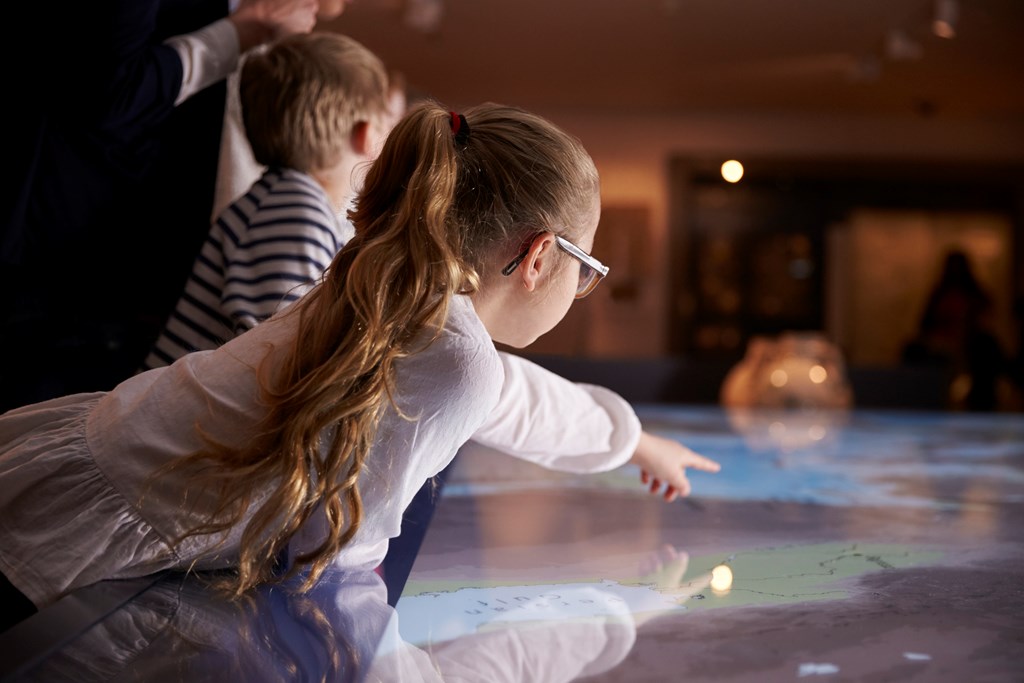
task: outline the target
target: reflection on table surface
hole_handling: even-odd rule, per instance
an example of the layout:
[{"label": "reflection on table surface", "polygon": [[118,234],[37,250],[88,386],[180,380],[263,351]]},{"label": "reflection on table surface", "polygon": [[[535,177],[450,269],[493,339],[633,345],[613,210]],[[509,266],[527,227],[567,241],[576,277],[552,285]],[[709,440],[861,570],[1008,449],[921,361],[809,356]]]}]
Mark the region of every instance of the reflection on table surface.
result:
[{"label": "reflection on table surface", "polygon": [[[93,626],[79,629],[37,661],[20,660],[21,672],[2,679],[52,681],[307,681],[765,681],[788,680],[1017,681],[1024,670],[1024,416],[870,412],[832,413],[728,413],[716,408],[643,406],[639,411],[647,430],[676,439],[723,464],[720,474],[691,473],[695,494],[669,505],[646,493],[631,465],[596,476],[558,474],[472,446],[462,450],[450,472],[418,555],[395,609],[378,574],[330,574],[310,593],[296,596],[284,587],[264,588],[242,603],[221,600],[203,580],[169,575],[127,597]],[[10,662],[11,631],[0,640]]]},{"label": "reflection on table surface", "polygon": [[[720,474],[691,473],[695,493],[688,499],[666,505],[639,486],[639,471],[629,466],[602,475],[583,477],[556,474],[478,449],[464,448],[451,475],[397,607],[400,635],[426,651],[469,634],[524,625],[600,617],[622,621],[616,608],[624,607],[632,621],[632,644],[616,648],[617,659],[595,648],[587,681],[787,681],[796,679],[934,681],[1020,681],[1024,663],[1024,415],[869,412],[726,412],[717,408],[645,406],[638,411],[647,430],[676,439],[723,464]],[[574,594],[586,588],[602,592],[603,600],[580,601]]]},{"label": "reflection on table surface", "polygon": [[394,611],[386,602],[386,588],[376,572],[356,574],[329,573],[310,593],[302,594],[287,589],[300,582],[259,589],[246,599],[233,601],[218,593],[207,577],[168,573],[132,599],[13,680],[88,683],[103,681],[358,681]]}]

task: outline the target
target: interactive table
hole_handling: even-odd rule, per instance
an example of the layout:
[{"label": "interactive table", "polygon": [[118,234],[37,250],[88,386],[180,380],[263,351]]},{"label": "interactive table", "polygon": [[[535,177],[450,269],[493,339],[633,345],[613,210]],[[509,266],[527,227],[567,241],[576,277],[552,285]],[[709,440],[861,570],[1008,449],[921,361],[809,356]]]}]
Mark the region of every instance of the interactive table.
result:
[{"label": "interactive table", "polygon": [[393,600],[381,575],[328,575],[313,592],[299,596],[278,587],[262,589],[243,603],[224,602],[199,578],[168,575],[131,582],[110,582],[86,589],[0,636],[3,681],[541,681],[957,681],[1024,681],[1024,415],[864,411],[840,412],[727,412],[717,407],[646,405],[637,408],[646,429],[679,441],[723,464],[720,474],[692,473],[693,496],[668,504],[647,493],[632,466],[588,477],[551,472],[481,448],[465,447],[448,472],[427,526],[407,576],[391,577]]}]

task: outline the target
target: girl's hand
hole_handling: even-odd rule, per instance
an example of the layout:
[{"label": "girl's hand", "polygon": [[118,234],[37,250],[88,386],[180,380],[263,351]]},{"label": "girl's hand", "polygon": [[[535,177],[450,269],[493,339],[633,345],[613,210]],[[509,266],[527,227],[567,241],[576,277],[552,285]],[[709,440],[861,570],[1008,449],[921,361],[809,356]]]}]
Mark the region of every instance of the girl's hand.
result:
[{"label": "girl's hand", "polygon": [[651,494],[661,494],[667,503],[681,496],[687,496],[691,491],[691,485],[685,474],[685,468],[690,467],[709,472],[719,472],[720,464],[694,452],[674,440],[656,436],[644,431],[630,461],[641,468],[641,482],[648,487]]}]

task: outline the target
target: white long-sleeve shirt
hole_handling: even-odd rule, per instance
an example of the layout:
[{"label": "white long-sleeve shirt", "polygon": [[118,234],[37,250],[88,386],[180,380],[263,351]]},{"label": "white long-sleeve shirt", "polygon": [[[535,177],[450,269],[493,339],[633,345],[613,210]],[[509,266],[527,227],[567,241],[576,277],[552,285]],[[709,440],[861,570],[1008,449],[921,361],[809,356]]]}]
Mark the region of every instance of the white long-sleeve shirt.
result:
[{"label": "white long-sleeve shirt", "polygon": [[[202,446],[194,426],[201,425],[212,438],[231,445],[248,440],[262,414],[256,377],[259,362],[292,339],[296,317],[283,312],[215,350],[191,353],[171,365],[135,375],[108,393],[80,394],[19,408],[0,416],[0,571],[40,608],[73,589],[104,579],[139,576],[170,568],[218,569],[237,563],[241,525],[222,538],[192,537],[173,547],[171,541],[209,512],[210,500],[189,489],[181,471],[151,479],[152,472]],[[390,538],[399,534],[403,511],[424,482],[445,467],[470,437],[546,466],[577,471],[606,471],[627,462],[640,436],[639,420],[624,399],[601,387],[571,383],[523,359],[496,351],[468,297],[456,296],[443,335],[427,349],[399,361],[396,403],[413,421],[387,409],[360,479],[365,518],[357,534],[334,560],[338,568],[371,569],[384,558]],[[310,549],[322,538],[323,528],[313,521],[290,542],[291,555]]]},{"label": "white long-sleeve shirt", "polygon": [[178,53],[183,68],[182,83],[174,105],[180,104],[196,93],[214,83],[226,78],[238,69],[240,58],[240,44],[238,34],[235,28],[226,17],[193,32],[170,37],[164,42]]}]

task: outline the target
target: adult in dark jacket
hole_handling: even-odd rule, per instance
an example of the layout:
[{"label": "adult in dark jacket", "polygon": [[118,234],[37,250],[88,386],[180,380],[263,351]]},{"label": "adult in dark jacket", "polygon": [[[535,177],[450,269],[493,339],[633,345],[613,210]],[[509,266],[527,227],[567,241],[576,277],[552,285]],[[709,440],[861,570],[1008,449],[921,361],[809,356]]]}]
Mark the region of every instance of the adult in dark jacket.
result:
[{"label": "adult in dark jacket", "polygon": [[278,36],[311,30],[317,18],[318,0],[242,0],[232,12],[224,0],[109,0],[99,3],[15,3],[12,35],[4,43],[9,71],[7,118],[10,134],[4,149],[11,175],[0,189],[0,410],[78,391],[107,389],[134,372],[171,307],[209,225],[225,102],[225,79],[243,52]]}]

